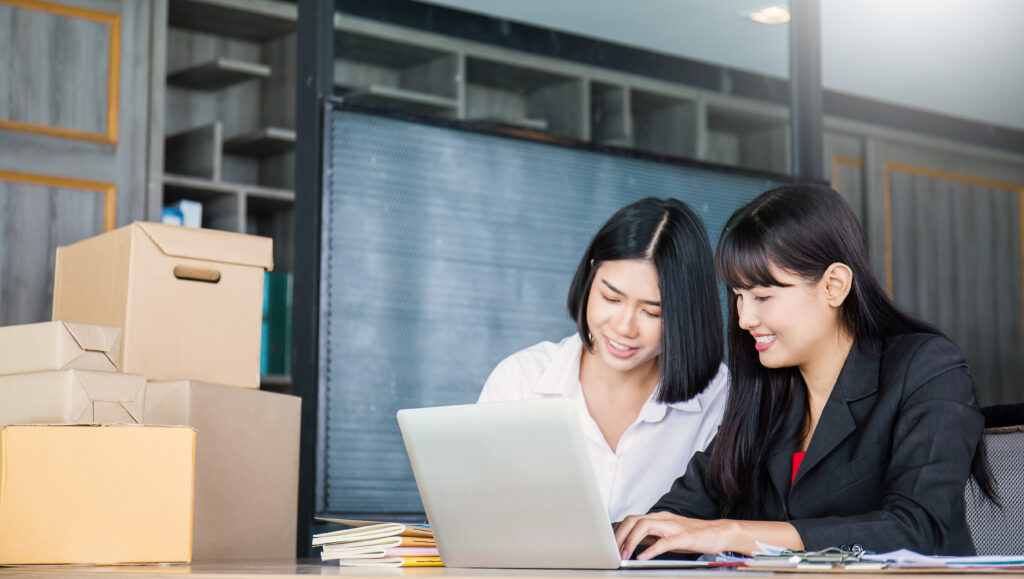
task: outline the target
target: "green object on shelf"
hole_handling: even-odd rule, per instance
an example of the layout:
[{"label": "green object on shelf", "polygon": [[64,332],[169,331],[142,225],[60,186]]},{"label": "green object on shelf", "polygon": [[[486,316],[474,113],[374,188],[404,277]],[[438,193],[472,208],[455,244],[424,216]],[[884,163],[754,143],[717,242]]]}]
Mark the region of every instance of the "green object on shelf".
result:
[{"label": "green object on shelf", "polygon": [[261,375],[290,375],[291,371],[292,294],[293,282],[292,274],[288,273],[268,271],[265,275],[261,363]]}]

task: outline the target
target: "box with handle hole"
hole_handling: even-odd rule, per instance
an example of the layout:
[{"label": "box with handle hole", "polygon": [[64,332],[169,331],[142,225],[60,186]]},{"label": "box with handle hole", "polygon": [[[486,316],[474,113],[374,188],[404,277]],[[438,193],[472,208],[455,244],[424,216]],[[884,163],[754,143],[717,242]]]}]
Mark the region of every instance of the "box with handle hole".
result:
[{"label": "box with handle hole", "polygon": [[192,380],[248,388],[259,388],[262,302],[264,271],[272,269],[272,240],[265,237],[137,221],[119,229],[57,249],[52,319],[123,327],[120,371],[147,375],[152,380]]}]

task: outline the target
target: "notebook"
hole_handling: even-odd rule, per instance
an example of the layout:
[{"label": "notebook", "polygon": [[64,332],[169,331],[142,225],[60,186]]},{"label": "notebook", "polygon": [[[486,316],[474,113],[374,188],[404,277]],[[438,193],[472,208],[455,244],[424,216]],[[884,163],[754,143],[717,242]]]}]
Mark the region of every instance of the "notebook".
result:
[{"label": "notebook", "polygon": [[533,400],[401,410],[397,417],[428,520],[431,524],[442,560],[448,567],[562,569],[589,569],[698,567],[707,563],[675,560],[622,561],[590,462],[575,404],[566,398]]}]

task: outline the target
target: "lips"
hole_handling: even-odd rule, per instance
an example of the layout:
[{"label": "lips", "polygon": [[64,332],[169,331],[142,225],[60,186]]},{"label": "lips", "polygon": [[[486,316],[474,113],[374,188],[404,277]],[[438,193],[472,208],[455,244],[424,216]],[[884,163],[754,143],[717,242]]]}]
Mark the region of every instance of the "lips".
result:
[{"label": "lips", "polygon": [[761,352],[768,350],[776,341],[777,337],[773,334],[751,334],[755,341],[755,349]]},{"label": "lips", "polygon": [[633,348],[617,342],[605,337],[604,341],[605,341],[606,348],[610,354],[618,358],[628,358],[635,354],[638,350],[638,348]]}]

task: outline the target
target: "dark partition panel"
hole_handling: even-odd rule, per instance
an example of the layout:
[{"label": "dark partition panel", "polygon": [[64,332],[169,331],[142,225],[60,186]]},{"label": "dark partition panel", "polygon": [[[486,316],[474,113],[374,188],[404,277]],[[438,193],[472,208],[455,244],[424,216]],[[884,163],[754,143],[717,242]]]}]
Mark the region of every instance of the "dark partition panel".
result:
[{"label": "dark partition panel", "polygon": [[713,241],[733,210],[782,178],[700,164],[631,156],[468,129],[463,125],[421,123],[337,105],[327,114],[321,284],[318,512],[338,514],[420,513],[422,508],[395,419],[397,409],[473,402],[492,367],[507,355],[541,340],[558,340],[575,330],[564,306],[569,282],[590,236],[618,207],[645,196],[678,197],[702,214]]}]

